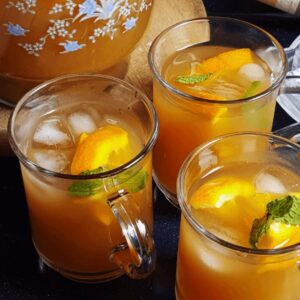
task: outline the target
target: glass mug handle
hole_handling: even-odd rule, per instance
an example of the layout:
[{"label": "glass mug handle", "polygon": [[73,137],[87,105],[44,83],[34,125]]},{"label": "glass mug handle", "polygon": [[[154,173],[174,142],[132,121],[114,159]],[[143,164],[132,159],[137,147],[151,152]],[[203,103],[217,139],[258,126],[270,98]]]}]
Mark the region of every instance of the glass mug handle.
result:
[{"label": "glass mug handle", "polygon": [[146,223],[142,220],[138,218],[139,213],[136,206],[132,204],[133,196],[124,189],[119,191],[116,195],[108,199],[108,203],[111,208],[114,215],[119,223],[126,242],[122,244],[120,244],[113,248],[110,259],[123,270],[130,277],[134,279],[141,279],[146,277],[154,271],[156,264],[156,250],[154,245],[154,241]]}]

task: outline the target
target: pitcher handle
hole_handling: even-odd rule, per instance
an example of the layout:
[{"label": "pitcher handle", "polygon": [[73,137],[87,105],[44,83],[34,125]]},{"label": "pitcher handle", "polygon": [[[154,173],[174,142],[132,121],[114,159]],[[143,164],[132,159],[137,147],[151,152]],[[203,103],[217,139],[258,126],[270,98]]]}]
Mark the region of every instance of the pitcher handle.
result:
[{"label": "pitcher handle", "polygon": [[119,191],[114,197],[112,197],[107,201],[120,225],[123,234],[125,238],[126,242],[115,247],[112,251],[110,258],[113,262],[126,272],[128,276],[134,279],[141,279],[146,277],[152,273],[155,268],[156,262],[156,252],[154,244],[154,241],[147,225],[144,221],[139,218],[139,214],[137,208],[133,203],[133,195],[124,189]]}]

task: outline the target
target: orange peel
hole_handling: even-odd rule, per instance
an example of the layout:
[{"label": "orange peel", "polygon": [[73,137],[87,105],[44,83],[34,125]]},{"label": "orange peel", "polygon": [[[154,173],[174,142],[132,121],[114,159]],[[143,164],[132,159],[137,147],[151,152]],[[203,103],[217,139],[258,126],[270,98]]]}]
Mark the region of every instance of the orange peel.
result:
[{"label": "orange peel", "polygon": [[237,69],[246,64],[253,63],[254,61],[252,53],[249,48],[242,48],[240,49],[236,49],[224,52],[214,57],[205,60],[199,64],[196,68],[196,72],[201,74],[206,73],[213,73],[221,71],[231,71]]},{"label": "orange peel", "polygon": [[96,130],[90,134],[82,133],[79,139],[77,147],[75,151],[71,165],[71,174],[79,174],[84,171],[98,169],[96,168],[107,166],[109,163],[110,157],[112,153],[116,152],[125,147],[129,144],[128,133],[127,131],[120,127],[111,125],[106,125]]},{"label": "orange peel", "polygon": [[255,192],[254,186],[245,180],[233,177],[221,177],[209,181],[200,186],[196,192],[192,196],[190,202],[191,206],[195,209],[215,208],[219,208],[229,201],[234,201],[238,197],[251,197]]}]

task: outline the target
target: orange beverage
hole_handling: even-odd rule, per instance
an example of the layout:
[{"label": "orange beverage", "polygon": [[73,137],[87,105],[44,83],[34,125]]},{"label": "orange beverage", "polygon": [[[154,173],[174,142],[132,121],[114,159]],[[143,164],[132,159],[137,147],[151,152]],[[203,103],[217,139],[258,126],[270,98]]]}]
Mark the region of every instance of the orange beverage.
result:
[{"label": "orange beverage", "polygon": [[[183,213],[181,219],[176,281],[176,291],[177,299],[234,300],[261,300],[265,299],[284,300],[298,299],[298,287],[300,283],[299,271],[300,219],[300,176],[296,166],[299,162],[300,146],[279,137],[266,134],[245,133],[228,135],[214,140],[197,148],[189,157],[182,167],[178,182],[178,191],[180,206]],[[224,155],[230,145],[234,148],[238,143],[240,151],[229,155]]]},{"label": "orange beverage", "polygon": [[[33,91],[31,95],[21,101],[11,120],[11,142],[21,161],[21,167],[31,222],[33,241],[38,254],[45,263],[65,276],[75,280],[93,282],[108,280],[120,275],[125,271],[118,266],[126,264],[125,257],[132,266],[124,269],[134,278],[144,277],[153,270],[155,252],[151,235],[153,226],[152,217],[151,148],[155,140],[157,127],[154,111],[147,100],[130,86],[109,77],[89,76],[72,76],[55,80]],[[143,259],[134,238],[149,251]],[[136,235],[127,232],[126,226],[136,226]],[[23,122],[25,118],[31,120],[21,130],[17,124]],[[22,107],[23,103],[34,102],[30,111]],[[140,272],[140,266],[149,263],[149,267]],[[18,149],[15,143],[18,138]],[[123,99],[119,97],[122,92]],[[47,94],[50,89],[52,94]]]},{"label": "orange beverage", "polygon": [[85,72],[95,73],[104,72],[118,63],[132,51],[146,29],[152,8],[152,0],[62,0],[54,1],[26,0],[18,1],[2,0],[0,18],[2,26],[0,30],[0,86],[1,92],[0,97],[5,100],[16,101],[21,97],[25,90],[36,85],[40,82],[63,74]]},{"label": "orange beverage", "polygon": [[[286,62],[282,47],[268,34],[255,26],[238,20],[222,18],[209,18],[182,22],[164,31],[153,43],[149,56],[150,65],[155,77],[153,88],[154,104],[160,120],[160,131],[157,143],[154,149],[154,167],[155,177],[158,185],[173,204],[178,205],[176,197],[176,180],[180,166],[190,151],[199,144],[211,138],[228,132],[254,130],[267,131],[271,130],[279,84],[286,72]],[[275,52],[269,54],[268,49],[272,44]],[[249,32],[253,33],[249,39],[242,38]],[[275,56],[279,62],[279,68],[272,60]],[[208,28],[209,33],[206,39],[204,31]]]}]

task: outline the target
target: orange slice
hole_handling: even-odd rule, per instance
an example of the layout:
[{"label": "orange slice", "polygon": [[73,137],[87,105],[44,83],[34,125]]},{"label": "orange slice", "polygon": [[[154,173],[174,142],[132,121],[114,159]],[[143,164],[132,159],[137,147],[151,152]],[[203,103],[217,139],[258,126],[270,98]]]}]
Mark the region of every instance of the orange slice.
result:
[{"label": "orange slice", "polygon": [[[300,226],[295,226],[289,225],[277,222],[271,223],[271,225],[266,235],[262,236],[258,244],[258,248],[263,249],[273,249],[285,247],[295,244],[300,242],[299,235],[300,237]],[[300,260],[298,256],[284,261],[279,261],[274,258],[268,256],[263,258],[262,264],[258,266],[258,273],[272,272],[287,269],[291,269],[293,268],[298,269],[299,260]]]},{"label": "orange slice", "polygon": [[196,68],[196,72],[201,74],[206,73],[214,73],[220,71],[231,71],[237,69],[246,64],[253,63],[253,58],[251,50],[247,48],[243,48],[241,49],[237,49],[224,52],[214,57],[205,60],[199,64]]},{"label": "orange slice", "polygon": [[[113,221],[115,219],[112,213],[111,208],[107,205],[106,201],[99,201],[97,202],[98,206],[96,210],[96,208],[94,208],[94,213],[96,216],[97,220],[98,220],[103,224],[107,226],[109,226]],[[98,199],[94,199],[97,200],[99,200],[99,196]],[[90,197],[91,198],[94,196]]]},{"label": "orange slice", "polygon": [[90,134],[82,133],[79,140],[72,162],[71,167],[71,174],[79,174],[84,171],[97,169],[97,168],[106,166],[110,164],[110,157],[113,153],[117,152],[121,149],[126,147],[129,143],[128,136],[128,132],[120,127],[111,125],[106,125],[98,129]]},{"label": "orange slice", "polygon": [[273,222],[270,226],[269,230],[267,232],[264,236],[262,236],[258,244],[258,248],[263,249],[273,249],[285,247],[300,242],[300,227],[286,224],[278,222]]},{"label": "orange slice", "polygon": [[[285,247],[295,244],[300,242],[300,226],[296,226],[273,221],[270,226],[266,234],[262,236],[258,243],[258,248],[265,249],[273,249]],[[264,201],[266,207],[266,204],[280,196],[285,196],[283,195],[276,195],[272,194],[273,198],[268,201]],[[300,193],[294,192],[288,194],[293,195],[299,198]]]},{"label": "orange slice", "polygon": [[207,182],[200,187],[192,196],[190,202],[191,206],[195,209],[215,208],[219,208],[229,201],[233,201],[239,197],[245,197],[249,198],[255,193],[255,189],[253,185],[246,181],[235,177],[221,177]]}]

